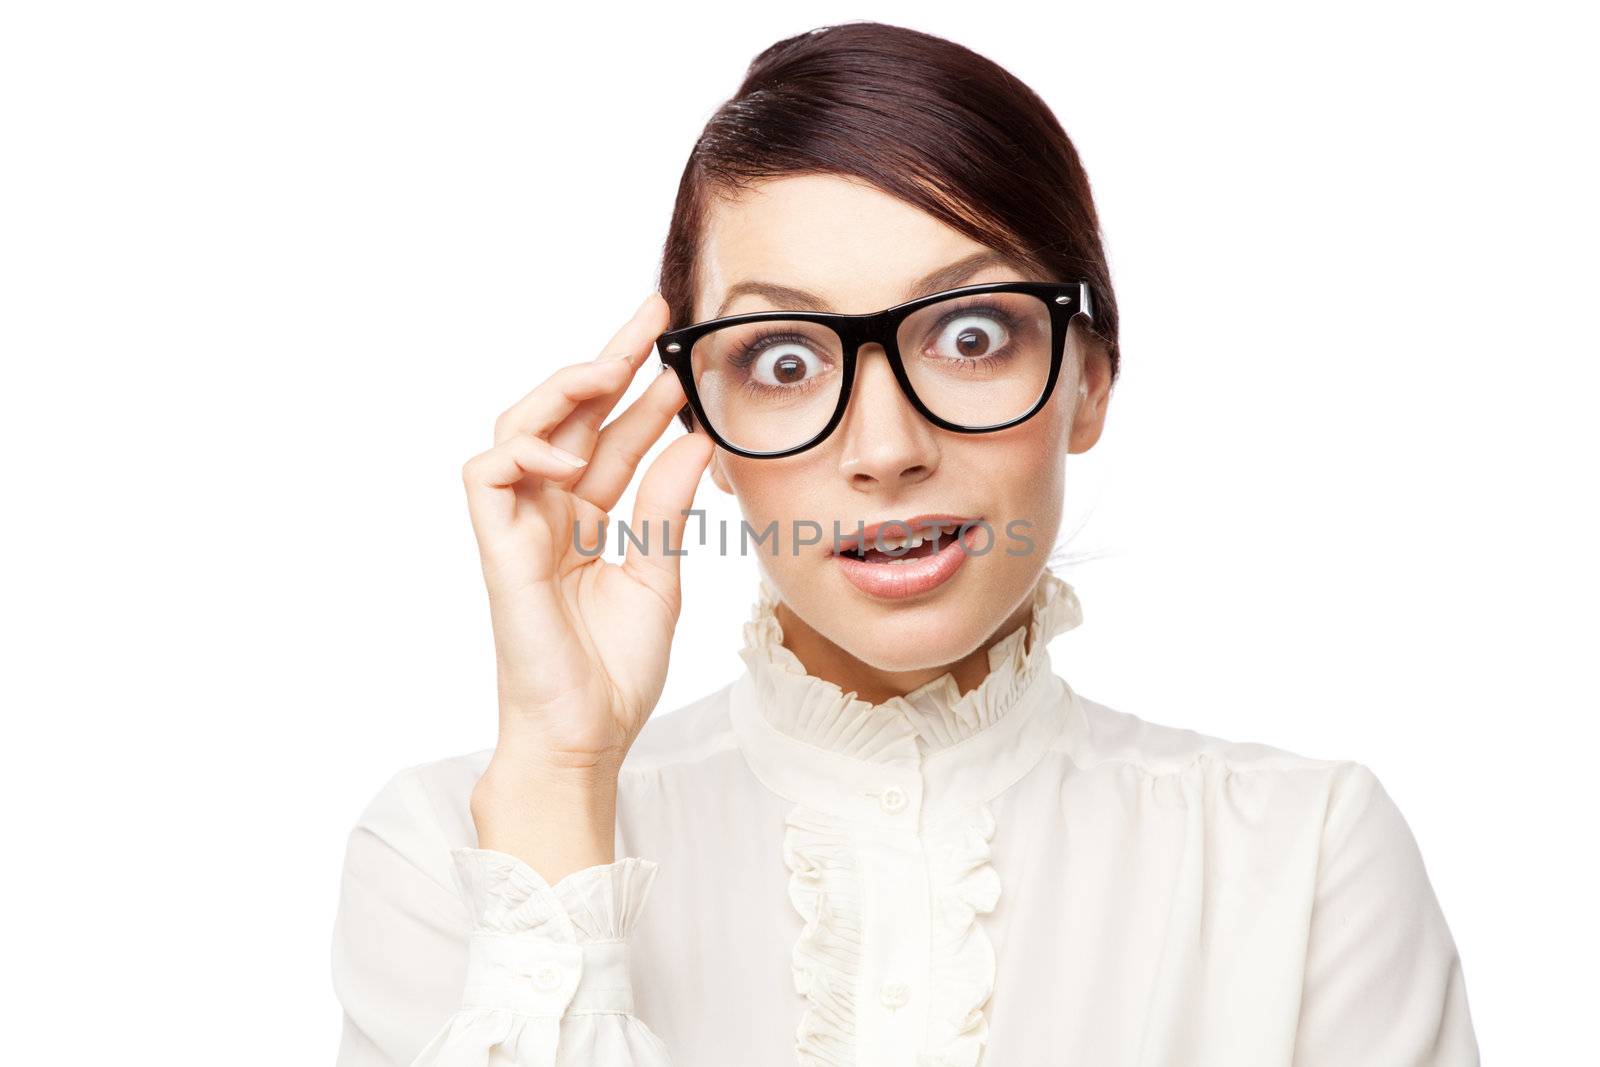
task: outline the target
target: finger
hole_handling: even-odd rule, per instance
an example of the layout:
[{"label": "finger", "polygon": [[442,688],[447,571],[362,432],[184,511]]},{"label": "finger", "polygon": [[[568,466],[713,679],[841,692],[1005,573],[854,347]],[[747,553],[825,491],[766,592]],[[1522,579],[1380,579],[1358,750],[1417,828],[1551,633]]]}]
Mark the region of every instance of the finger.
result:
[{"label": "finger", "polygon": [[575,480],[587,465],[587,461],[572,455],[543,439],[529,435],[519,435],[469,459],[463,467],[462,474],[468,497],[469,511],[476,527],[482,520],[508,522],[515,506],[515,493],[507,491],[530,479],[540,479],[565,484]]},{"label": "finger", "polygon": [[[581,423],[598,427],[626,390],[649,345],[665,326],[667,316],[665,300],[653,293],[595,359],[563,368],[502,413],[495,423],[495,443],[518,433],[534,433],[552,438],[561,421],[579,411]],[[563,373],[568,377],[595,372],[609,379],[569,404],[560,403],[561,398],[550,396],[549,389]],[[586,438],[580,433],[554,442],[576,454],[587,456],[593,444],[593,433]],[[645,343],[631,348],[625,346],[642,335]]]},{"label": "finger", "polygon": [[[596,397],[622,393],[632,375],[631,365],[627,360],[614,359],[572,364],[561,367],[498,418],[494,426],[495,445],[518,436],[546,436],[584,402]],[[567,449],[582,457],[586,452]]]},{"label": "finger", "polygon": [[[690,508],[701,477],[714,451],[714,445],[705,434],[690,433],[677,438],[652,462],[642,481],[636,498],[633,519],[634,537],[628,539],[623,568],[636,580],[654,589],[675,611],[679,603],[679,557],[673,553],[682,551],[683,534],[687,520],[686,511]],[[648,552],[637,541],[644,541],[648,530]]]},{"label": "finger", "polygon": [[[659,294],[653,292],[637,310],[632,319],[617,332],[602,350],[599,359],[620,357],[626,359],[635,372],[648,358],[655,340],[668,326],[670,317],[669,305]],[[625,393],[629,383],[625,381],[617,390],[583,402],[564,423],[549,435],[555,443],[577,454],[591,456],[604,421]]]},{"label": "finger", "polygon": [[602,429],[591,453],[589,465],[572,490],[602,510],[610,512],[632,480],[643,458],[675,418],[685,400],[682,387],[675,373],[662,373],[620,416]]}]

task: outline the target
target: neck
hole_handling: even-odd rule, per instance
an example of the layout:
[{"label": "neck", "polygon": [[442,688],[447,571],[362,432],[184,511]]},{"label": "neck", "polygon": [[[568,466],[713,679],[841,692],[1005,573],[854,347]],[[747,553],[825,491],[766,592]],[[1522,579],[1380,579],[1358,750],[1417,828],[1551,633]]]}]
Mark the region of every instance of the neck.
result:
[{"label": "neck", "polygon": [[951,674],[963,694],[977,687],[989,673],[988,650],[1002,638],[1030,621],[1031,601],[1029,597],[973,651],[952,663],[905,671],[884,670],[865,663],[809,626],[784,603],[777,603],[775,613],[784,638],[783,643],[801,662],[810,674],[837,685],[846,692],[854,691],[860,699],[876,705],[910,692],[947,673]]}]

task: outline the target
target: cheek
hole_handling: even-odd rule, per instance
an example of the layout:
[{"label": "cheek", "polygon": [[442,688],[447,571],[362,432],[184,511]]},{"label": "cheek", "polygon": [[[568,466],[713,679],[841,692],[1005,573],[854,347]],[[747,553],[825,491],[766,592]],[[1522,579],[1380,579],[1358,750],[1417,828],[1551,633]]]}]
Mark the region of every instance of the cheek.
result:
[{"label": "cheek", "polygon": [[791,520],[826,518],[834,513],[827,506],[826,487],[830,485],[828,469],[820,462],[822,450],[781,460],[756,460],[723,454],[719,457],[731,489],[737,497],[741,512],[753,529],[760,530],[774,520],[778,521],[781,533],[791,528]]},{"label": "cheek", "polygon": [[1071,408],[1052,402],[1025,423],[1006,431],[963,438],[946,452],[946,464],[954,468],[949,472],[993,486],[996,495],[1005,499],[1019,511],[1040,512],[1059,504],[1070,429]]}]

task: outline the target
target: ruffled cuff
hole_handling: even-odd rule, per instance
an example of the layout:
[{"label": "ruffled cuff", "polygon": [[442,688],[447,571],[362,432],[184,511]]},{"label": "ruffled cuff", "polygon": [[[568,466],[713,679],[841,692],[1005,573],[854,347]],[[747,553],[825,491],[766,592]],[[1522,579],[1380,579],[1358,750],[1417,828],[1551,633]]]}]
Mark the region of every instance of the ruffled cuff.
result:
[{"label": "ruffled cuff", "polygon": [[595,865],[570,873],[552,886],[530,866],[507,853],[477,848],[459,848],[452,851],[456,880],[478,931],[529,935],[571,943],[627,938],[641,911],[659,866],[655,861],[629,856],[608,864]]},{"label": "ruffled cuff", "polygon": [[669,1062],[659,1041],[635,1018],[627,940],[643,908],[659,864],[634,856],[572,872],[552,886],[526,863],[508,854],[476,847],[453,850],[455,878],[472,920],[462,1007],[415,1061],[412,1067],[481,1066],[491,1062],[530,1067],[555,1066],[562,1032],[581,1018],[585,1045],[610,1044],[618,1051],[617,1064],[663,1065]]}]

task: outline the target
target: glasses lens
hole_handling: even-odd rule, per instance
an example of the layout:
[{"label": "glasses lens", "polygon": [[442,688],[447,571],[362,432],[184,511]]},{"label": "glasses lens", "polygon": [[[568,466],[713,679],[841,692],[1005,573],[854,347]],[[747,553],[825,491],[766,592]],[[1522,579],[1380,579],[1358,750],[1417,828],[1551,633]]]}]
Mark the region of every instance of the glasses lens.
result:
[{"label": "glasses lens", "polygon": [[780,451],[802,445],[823,430],[837,407],[843,380],[843,358],[838,336],[825,325],[793,320],[771,320],[732,325],[701,336],[691,348],[691,365],[697,391],[708,422],[719,435],[734,446],[753,452]]},{"label": "glasses lens", "polygon": [[1025,293],[994,292],[952,298],[920,308],[903,321],[896,336],[899,350],[914,391],[930,411],[948,421],[971,429],[1002,424],[1028,413],[1043,393],[1051,365],[1052,323],[1049,307],[1043,298]]}]

